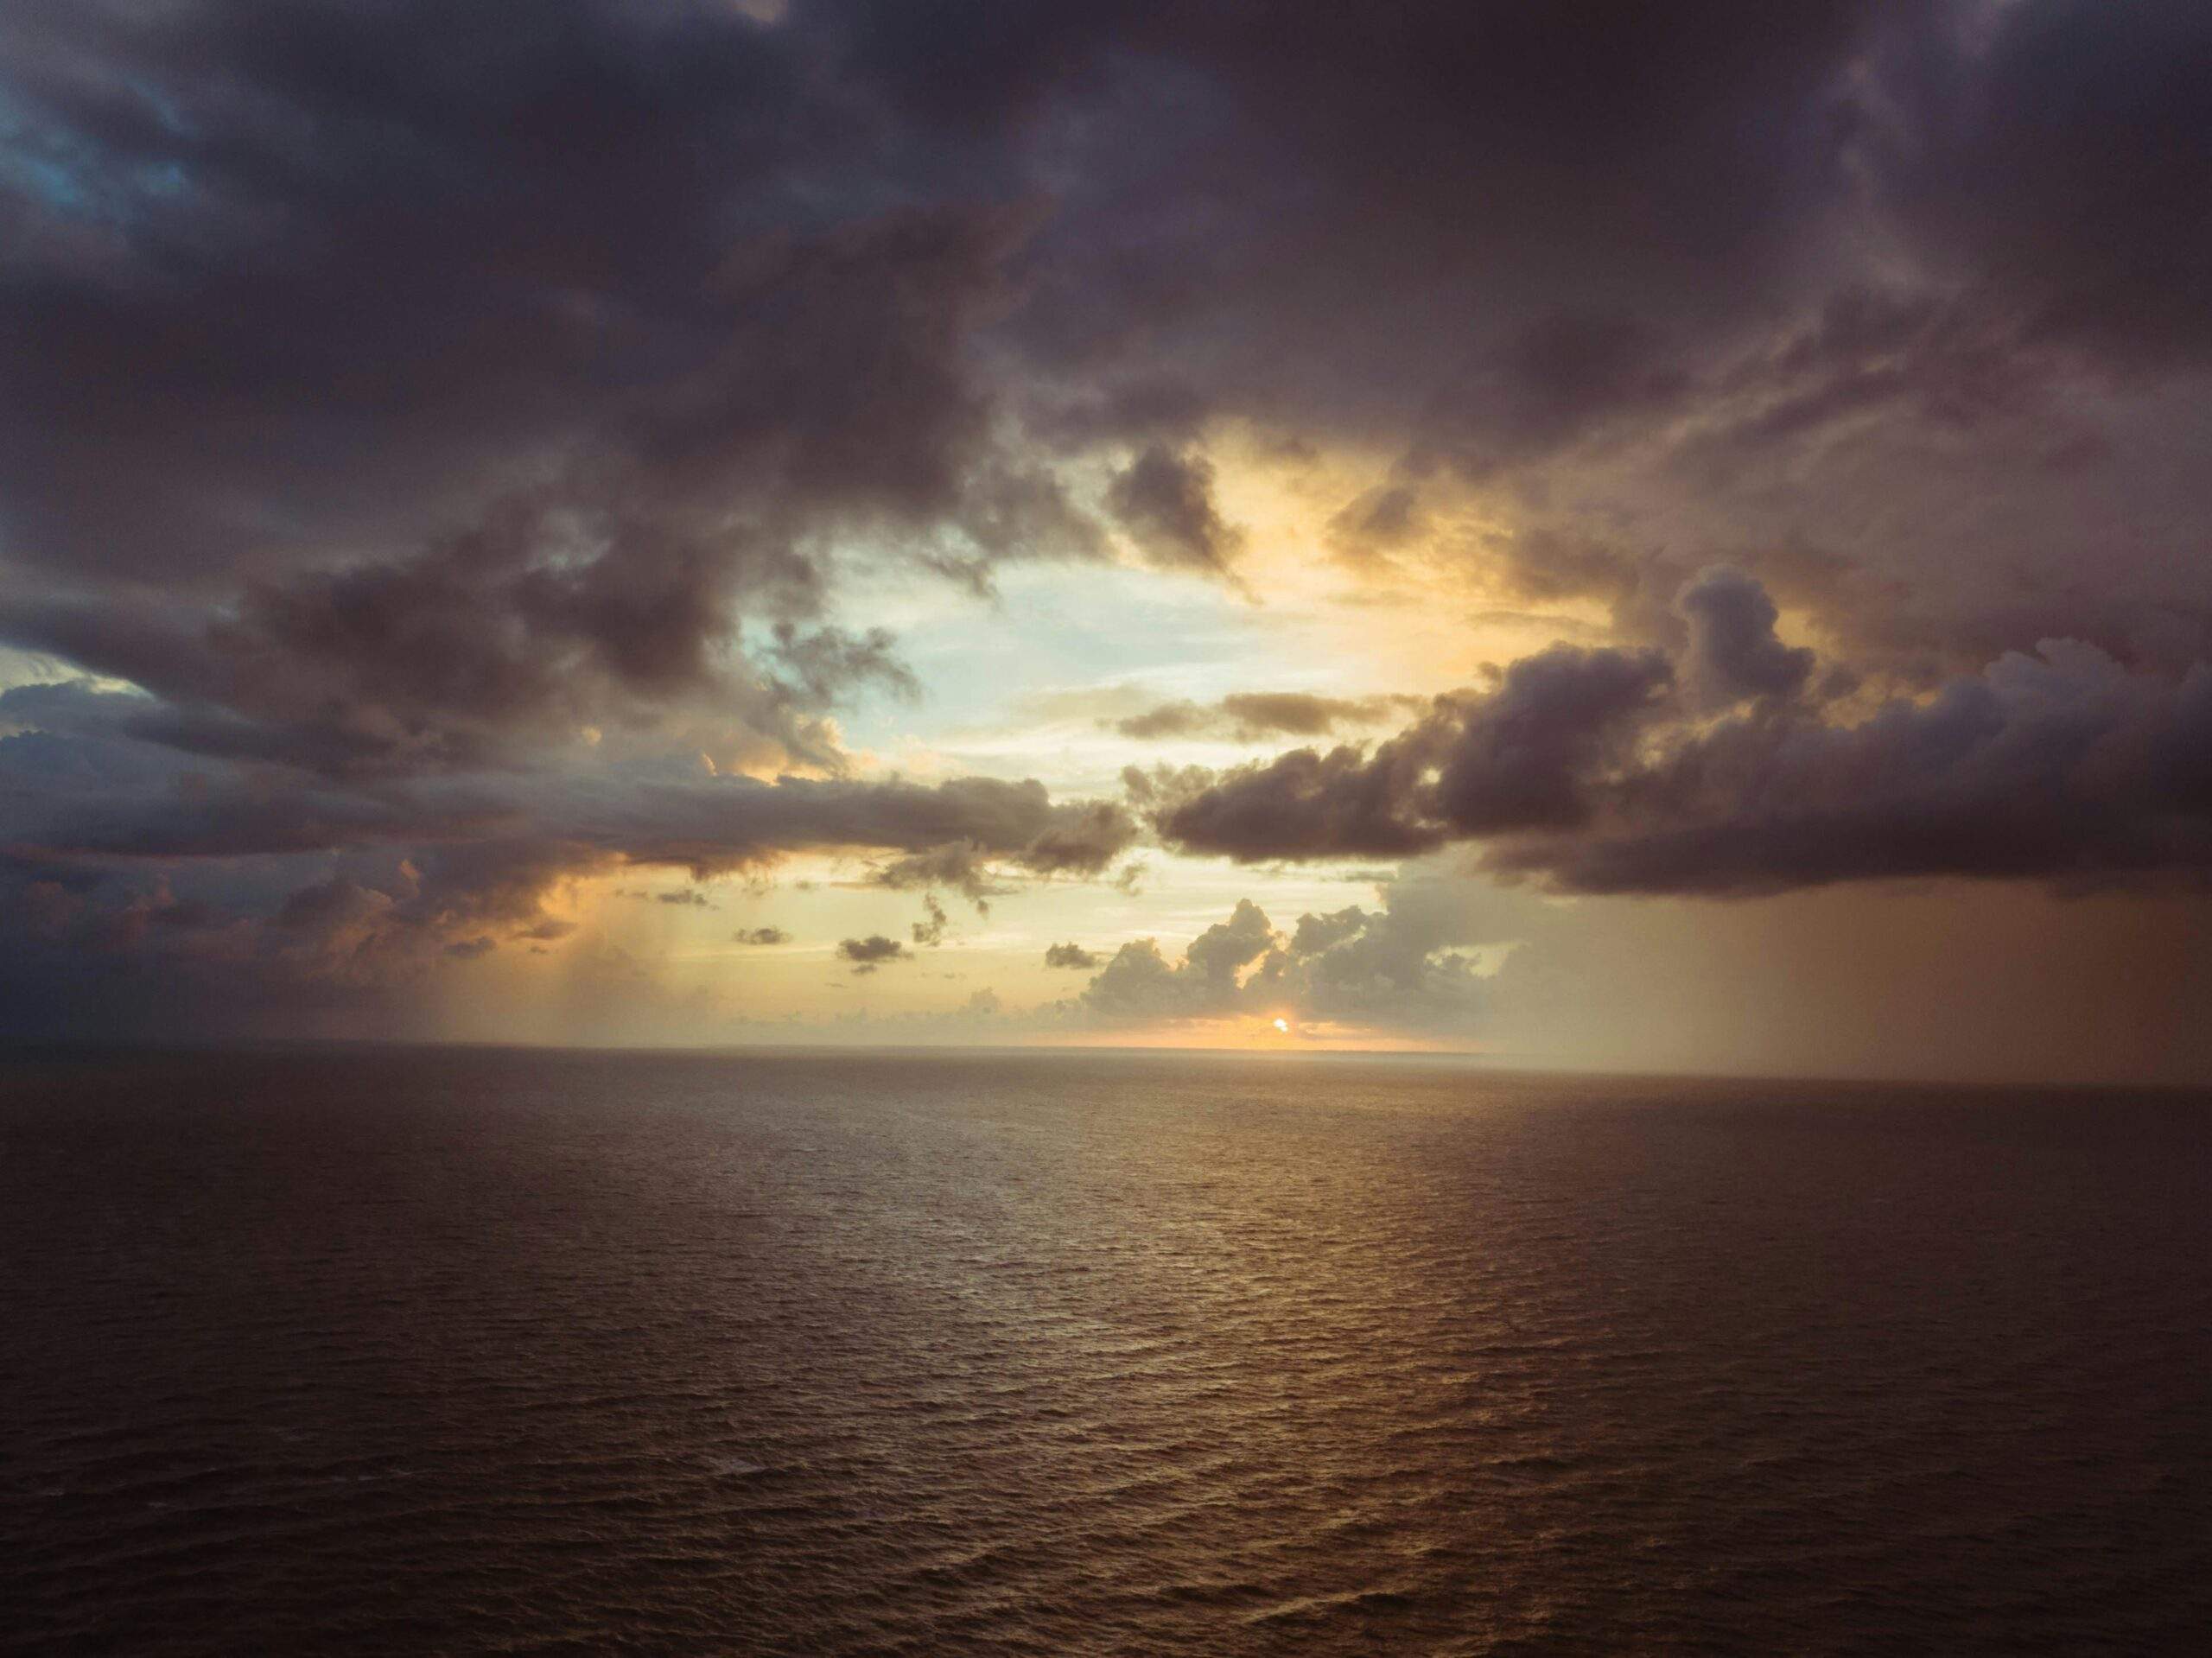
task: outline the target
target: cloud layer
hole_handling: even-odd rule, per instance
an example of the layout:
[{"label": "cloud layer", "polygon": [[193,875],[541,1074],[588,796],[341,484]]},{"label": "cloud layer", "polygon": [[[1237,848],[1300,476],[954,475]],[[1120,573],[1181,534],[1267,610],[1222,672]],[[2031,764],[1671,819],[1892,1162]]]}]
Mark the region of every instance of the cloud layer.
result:
[{"label": "cloud layer", "polygon": [[[793,856],[845,857],[924,918],[838,921],[848,944],[950,937],[945,903],[1112,878],[1140,845],[1253,865],[1408,859],[1465,845],[1492,877],[1577,894],[1743,896],[1903,878],[2195,888],[2212,872],[2211,238],[2212,12],[2184,0],[1676,0],[1676,4],[1095,1],[925,7],[880,0],[266,6],[243,0],[16,0],[0,17],[0,993],[20,1031],[371,1001],[422,973],[581,950],[563,897],[620,871],[760,872]],[[1255,906],[1176,960],[1124,947],[1084,994],[1094,1009],[1241,1007],[1255,972],[1302,1007],[1462,1006],[1467,978],[1397,907],[1278,936]],[[873,746],[857,726],[906,720],[1051,656],[1053,689],[1156,670],[1160,700],[1085,733],[1126,753],[941,762],[919,724]],[[1338,677],[1325,641],[1496,638],[1527,642],[1440,698],[1433,664],[1378,647]],[[1009,590],[1065,581],[1041,637],[976,646]],[[1285,753],[1217,773],[1159,766],[1152,743],[1284,744]],[[1085,632],[1087,594],[1131,606],[1120,663]],[[974,633],[961,649],[900,637],[957,606]],[[1240,629],[1269,641],[1268,673],[1228,677]]]},{"label": "cloud layer", "polygon": [[2212,665],[2199,664],[2177,679],[2130,671],[2092,645],[2053,639],[1920,696],[1860,706],[1847,677],[1827,698],[1812,690],[1814,654],[1775,637],[1776,609],[1757,583],[1732,570],[1700,575],[1677,600],[1688,630],[1683,651],[1557,646],[1511,664],[1495,689],[1443,698],[1431,715],[1373,748],[1299,749],[1220,774],[1131,772],[1130,791],[1171,846],[1248,861],[1401,856],[1462,841],[1480,842],[1489,867],[1576,892],[1742,894],[1852,880],[1943,876],[2030,879],[2070,883],[2212,877]]}]

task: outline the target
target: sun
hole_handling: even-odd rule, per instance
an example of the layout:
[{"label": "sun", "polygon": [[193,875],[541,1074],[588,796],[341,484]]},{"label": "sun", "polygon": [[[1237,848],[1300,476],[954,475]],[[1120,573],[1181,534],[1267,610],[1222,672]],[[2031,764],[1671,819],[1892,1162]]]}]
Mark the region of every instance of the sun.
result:
[{"label": "sun", "polygon": [[1284,1017],[1276,1017],[1272,1022],[1274,1029],[1281,1033],[1287,1034],[1289,1028],[1288,1021]]}]

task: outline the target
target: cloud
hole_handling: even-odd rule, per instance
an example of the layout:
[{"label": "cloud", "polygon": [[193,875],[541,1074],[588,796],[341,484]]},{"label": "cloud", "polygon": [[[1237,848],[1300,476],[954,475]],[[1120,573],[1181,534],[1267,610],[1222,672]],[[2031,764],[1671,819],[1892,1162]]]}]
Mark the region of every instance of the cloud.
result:
[{"label": "cloud", "polygon": [[1248,743],[1268,735],[1313,736],[1330,734],[1339,728],[1379,725],[1425,699],[1389,695],[1365,698],[1343,698],[1300,692],[1234,693],[1211,705],[1185,701],[1160,704],[1140,714],[1114,721],[1114,727],[1121,735],[1139,740],[1215,737]]},{"label": "cloud", "polygon": [[853,972],[861,975],[872,973],[886,963],[911,959],[911,953],[904,943],[882,935],[870,935],[864,937],[842,939],[837,946],[838,956],[851,964]]},{"label": "cloud", "polygon": [[765,925],[748,929],[741,929],[733,934],[733,941],[751,946],[766,947],[780,945],[791,942],[791,935],[783,929],[771,925]]},{"label": "cloud", "polygon": [[1400,483],[1370,488],[1347,504],[1329,519],[1325,533],[1328,543],[1339,555],[1355,560],[1384,555],[1417,538],[1427,527],[1415,486]]},{"label": "cloud", "polygon": [[1689,634],[1686,677],[1725,705],[1745,697],[1788,697],[1798,692],[1808,680],[1815,660],[1810,649],[1786,647],[1774,636],[1778,611],[1759,582],[1738,571],[1714,568],[1701,574],[1676,596],[1675,607],[1687,621]]},{"label": "cloud", "polygon": [[1249,899],[1239,900],[1229,918],[1202,931],[1173,962],[1150,938],[1124,945],[1103,966],[1068,1009],[1071,1017],[1111,1025],[1286,1016],[1300,1023],[1466,1039],[1476,1034],[1485,1007],[1486,984],[1472,966],[1476,946],[1503,950],[1529,930],[1531,899],[1490,893],[1462,880],[1426,874],[1382,884],[1383,906],[1302,914],[1287,937],[1274,928],[1265,912]]},{"label": "cloud", "polygon": [[1590,780],[1609,763],[1672,679],[1671,669],[1658,652],[1557,646],[1512,664],[1497,691],[1451,702],[1370,754],[1346,745],[1325,755],[1308,748],[1233,770],[1196,788],[1175,788],[1154,812],[1163,837],[1190,849],[1224,851],[1243,861],[1281,857],[1403,855],[1427,849],[1449,836],[1573,825],[1590,815]]},{"label": "cloud", "polygon": [[[2208,436],[2206,9],[2177,0],[1609,7],[1278,4],[1267,16],[1144,0],[1020,8],[549,0],[499,18],[427,2],[285,9],[17,1],[0,22],[0,644],[52,682],[0,694],[0,1001],[164,1018],[359,1003],[372,1024],[389,987],[562,936],[569,885],[633,868],[710,875],[812,850],[870,859],[881,886],[985,900],[1029,880],[1108,878],[1147,837],[1243,861],[1402,857],[1467,842],[1496,869],[1571,890],[1730,893],[1936,873],[2072,883],[2202,879],[2204,668],[2212,643]],[[1128,712],[1122,735],[1310,743],[1250,767],[1141,774],[1124,805],[990,777],[888,777],[845,740],[855,710],[917,693],[915,666],[855,606],[913,581],[984,595],[1016,564],[1112,558],[1236,585],[1268,494],[1299,505],[1359,601],[1485,606],[1571,640],[1438,706],[1263,692]]]},{"label": "cloud", "polygon": [[988,914],[990,899],[1018,891],[1012,877],[1096,876],[1138,841],[1141,829],[1126,810],[1113,802],[1093,802],[1046,808],[1035,833],[1020,844],[990,844],[976,838],[950,840],[881,863],[871,870],[870,883],[894,890],[943,888],[958,892]]},{"label": "cloud", "polygon": [[1264,912],[1249,899],[1240,900],[1229,920],[1210,927],[1192,942],[1180,962],[1171,967],[1151,939],[1122,945],[1081,994],[1083,1006],[1091,1013],[1112,1020],[1151,1020],[1217,1016],[1234,1011],[1241,997],[1240,974],[1269,951],[1275,939]]},{"label": "cloud", "polygon": [[2177,683],[2128,672],[2094,647],[2052,640],[2034,655],[2010,655],[1923,702],[1892,702],[1855,725],[1741,718],[1689,736],[1621,786],[1615,810],[1590,834],[1502,848],[1492,860],[1503,870],[1541,873],[1556,885],[1580,892],[1761,893],[1847,881],[1947,876],[2040,880],[2063,887],[2177,879],[2202,884],[2212,864],[2212,670],[2200,664]]},{"label": "cloud", "polygon": [[1110,480],[1106,499],[1110,512],[1149,560],[1162,568],[1226,577],[1243,542],[1243,533],[1224,520],[1213,499],[1213,467],[1202,454],[1179,455],[1156,442],[1148,446]]},{"label": "cloud", "polygon": [[[578,881],[638,868],[679,869],[697,880],[810,849],[916,853],[957,842],[1017,875],[1092,875],[1138,832],[1124,808],[1052,800],[1041,785],[992,779],[798,778],[766,782],[639,756],[580,770],[419,777],[325,777],[265,766],[245,773],[170,746],[160,699],[75,683],[16,687],[0,696],[0,929],[10,940],[41,928],[37,949],[13,949],[0,988],[48,988],[25,1007],[50,1007],[66,992],[96,1007],[103,976],[143,987],[143,1012],[118,1006],[118,1019],[145,1017],[163,1029],[193,1004],[156,989],[168,977],[195,975],[213,984],[208,957],[219,954],[232,991],[199,1014],[212,1030],[237,1027],[225,1005],[266,1008],[276,1021],[315,985],[351,987],[365,998],[431,983],[451,944],[473,953],[557,942],[574,931],[563,897]],[[696,887],[661,895],[671,905],[707,902]],[[183,895],[148,909],[173,879]]]},{"label": "cloud", "polygon": [[911,930],[913,943],[919,946],[935,947],[942,944],[950,925],[947,912],[933,894],[925,895],[925,919],[912,924]]},{"label": "cloud", "polygon": [[2185,206],[2202,187],[2212,148],[2212,121],[2197,94],[2197,75],[2212,60],[2212,24],[2185,0],[2154,0],[2120,16],[2082,0],[2046,0],[2004,9],[1986,24],[1980,39],[1942,41],[1932,28],[1897,54],[1910,67],[1891,82],[1904,94],[1903,128],[1876,129],[1867,145],[1881,184],[1910,229],[2035,309],[2038,328],[2077,334],[2133,355],[2200,353],[2212,345],[2212,331],[2196,299],[2212,276],[2212,236]]},{"label": "cloud", "polygon": [[960,893],[987,912],[988,900],[1014,890],[992,868],[989,854],[974,842],[956,840],[880,864],[870,874],[872,883],[893,890],[948,888]]},{"label": "cloud", "polygon": [[[1679,665],[1655,650],[1554,648],[1510,664],[1496,689],[1444,700],[1435,714],[1374,749],[1300,750],[1216,776],[1197,772],[1134,780],[1132,795],[1172,846],[1248,861],[1405,854],[1457,840],[1480,841],[1491,867],[1577,892],[1744,893],[1853,880],[1954,876],[2082,883],[2212,875],[2212,667],[2200,664],[2178,678],[2131,672],[2095,647],[2056,639],[1948,683],[1927,700],[1891,700],[1861,717],[1797,694],[1811,677],[1811,657],[1773,638],[1774,607],[1746,577],[1721,572],[1701,577],[1684,595],[1689,640]],[[1684,689],[1700,685],[1751,707],[1712,721]]]},{"label": "cloud", "polygon": [[1290,751],[1274,759],[1214,774],[1192,767],[1179,774],[1128,772],[1132,797],[1149,812],[1164,842],[1182,850],[1226,854],[1243,862],[1281,859],[1400,857],[1430,849],[1446,839],[1445,829],[1406,810],[1430,761],[1428,733],[1418,727],[1409,737],[1390,740],[1373,753],[1343,745],[1324,754],[1310,748]]},{"label": "cloud", "polygon": [[1047,968],[1089,970],[1096,968],[1104,958],[1073,942],[1051,945],[1046,952],[1045,964]]}]

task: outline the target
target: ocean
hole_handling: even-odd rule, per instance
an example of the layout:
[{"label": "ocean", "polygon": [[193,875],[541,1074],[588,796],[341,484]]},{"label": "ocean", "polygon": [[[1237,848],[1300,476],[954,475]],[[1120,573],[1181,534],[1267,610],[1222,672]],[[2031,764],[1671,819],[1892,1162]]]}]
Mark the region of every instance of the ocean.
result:
[{"label": "ocean", "polygon": [[235,1053],[21,1056],[0,1064],[0,1652],[45,1654],[963,1654],[2165,1652],[2212,1649],[2212,1099],[2177,1094],[1516,1076],[1440,1062],[1093,1053],[699,1054],[307,1050]]}]

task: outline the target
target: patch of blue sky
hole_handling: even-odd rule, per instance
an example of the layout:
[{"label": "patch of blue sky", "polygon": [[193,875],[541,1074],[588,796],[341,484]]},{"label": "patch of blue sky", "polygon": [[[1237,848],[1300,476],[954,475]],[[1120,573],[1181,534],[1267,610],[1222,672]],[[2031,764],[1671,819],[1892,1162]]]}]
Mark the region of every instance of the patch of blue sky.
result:
[{"label": "patch of blue sky", "polygon": [[929,689],[922,707],[874,707],[847,723],[849,734],[862,744],[930,727],[963,727],[1002,719],[1009,704],[1030,695],[1135,683],[1173,696],[1204,696],[1246,688],[1267,657],[1266,637],[1255,627],[1249,601],[1214,584],[1109,564],[1011,566],[999,573],[996,598],[941,597],[906,608],[893,622],[901,655]]},{"label": "patch of blue sky", "polygon": [[126,226],[142,217],[149,206],[179,199],[190,190],[190,176],[181,162],[173,157],[117,157],[76,133],[35,117],[0,88],[0,183],[59,216],[109,225]]}]

